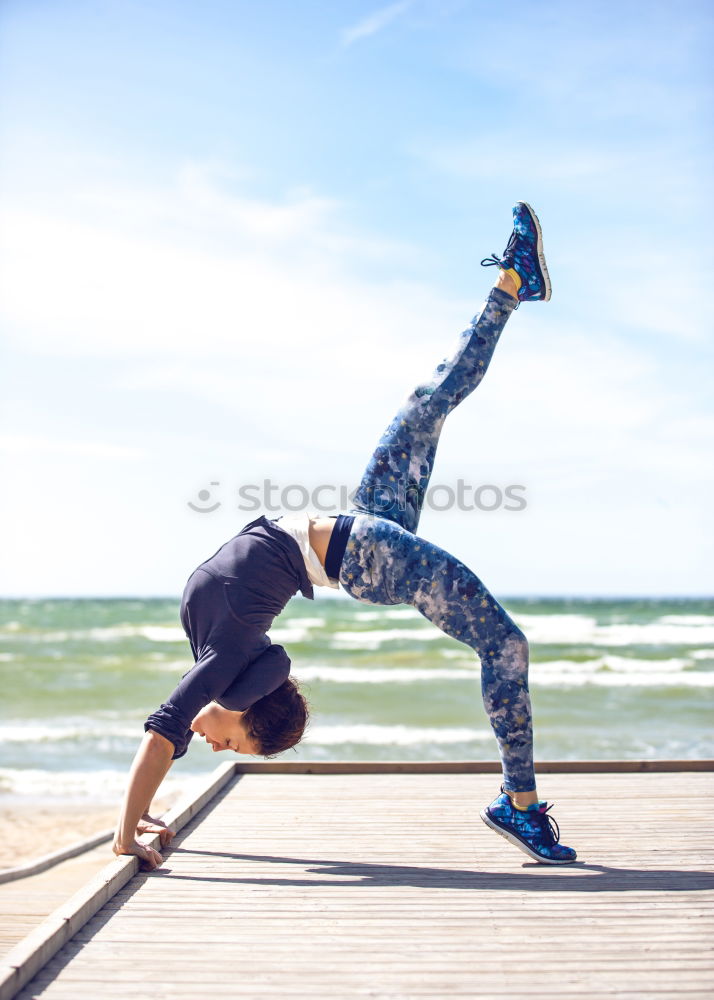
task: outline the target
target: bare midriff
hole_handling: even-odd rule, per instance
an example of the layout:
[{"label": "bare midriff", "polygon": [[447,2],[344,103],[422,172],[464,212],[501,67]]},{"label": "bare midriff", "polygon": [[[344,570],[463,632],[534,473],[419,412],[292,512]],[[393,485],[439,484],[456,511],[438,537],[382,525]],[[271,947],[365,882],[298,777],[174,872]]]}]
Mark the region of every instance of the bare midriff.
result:
[{"label": "bare midriff", "polygon": [[335,519],[328,517],[317,517],[309,519],[309,541],[320,562],[324,568],[326,555],[330,539],[335,523]]}]

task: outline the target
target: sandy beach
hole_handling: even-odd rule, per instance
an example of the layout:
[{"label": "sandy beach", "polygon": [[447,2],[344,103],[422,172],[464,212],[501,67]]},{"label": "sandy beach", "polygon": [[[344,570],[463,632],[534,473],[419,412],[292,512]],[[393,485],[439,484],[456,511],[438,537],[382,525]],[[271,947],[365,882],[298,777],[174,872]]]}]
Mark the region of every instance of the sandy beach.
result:
[{"label": "sandy beach", "polygon": [[[85,800],[74,800],[24,799],[18,796],[0,797],[0,871],[24,864],[114,827],[117,819],[120,803],[110,806],[105,803],[95,805]],[[156,800],[154,811],[157,816],[168,807],[169,798]],[[105,848],[108,861],[113,859],[109,842]]]}]

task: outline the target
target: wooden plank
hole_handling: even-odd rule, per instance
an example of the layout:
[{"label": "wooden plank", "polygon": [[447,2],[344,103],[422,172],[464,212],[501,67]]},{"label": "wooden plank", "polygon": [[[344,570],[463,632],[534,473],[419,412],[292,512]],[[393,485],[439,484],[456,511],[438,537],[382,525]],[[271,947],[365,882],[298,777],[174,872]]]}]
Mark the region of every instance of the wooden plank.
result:
[{"label": "wooden plank", "polygon": [[[404,762],[378,761],[313,762],[307,761],[247,761],[236,763],[236,773],[249,774],[382,774],[387,773],[436,774],[457,773],[480,774],[501,774],[501,764],[497,761],[448,761],[430,762],[408,761]],[[656,772],[684,773],[689,772],[714,771],[714,760],[709,759],[679,760],[543,761],[535,764],[536,774],[577,773],[598,774]]]}]

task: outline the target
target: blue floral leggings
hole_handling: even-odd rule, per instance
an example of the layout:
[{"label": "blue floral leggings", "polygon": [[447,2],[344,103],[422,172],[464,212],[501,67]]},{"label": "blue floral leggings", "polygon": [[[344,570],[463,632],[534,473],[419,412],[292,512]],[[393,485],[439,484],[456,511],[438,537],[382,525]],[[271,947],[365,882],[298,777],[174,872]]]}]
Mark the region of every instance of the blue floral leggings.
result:
[{"label": "blue floral leggings", "polygon": [[531,707],[528,686],[528,642],[522,633],[476,575],[459,559],[415,534],[432,470],[439,436],[448,413],[477,387],[486,370],[504,326],[517,301],[495,287],[469,328],[460,335],[454,355],[438,365],[430,380],[415,388],[384,432],[363,476],[350,513],[356,514],[340,569],[339,583],[355,600],[376,605],[408,604],[415,608],[442,631],[474,649],[481,662],[482,698],[499,746],[506,788],[513,792],[534,790]]}]

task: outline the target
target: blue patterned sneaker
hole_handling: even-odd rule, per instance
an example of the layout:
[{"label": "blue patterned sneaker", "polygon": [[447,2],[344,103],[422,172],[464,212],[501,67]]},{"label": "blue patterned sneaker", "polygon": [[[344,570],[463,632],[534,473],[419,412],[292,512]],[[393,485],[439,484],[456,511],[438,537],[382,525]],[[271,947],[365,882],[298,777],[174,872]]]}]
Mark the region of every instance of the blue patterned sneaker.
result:
[{"label": "blue patterned sneaker", "polygon": [[551,285],[543,251],[542,233],[539,221],[535,213],[527,203],[519,202],[513,207],[514,228],[504,253],[500,258],[495,254],[481,261],[482,266],[492,266],[496,265],[505,270],[512,269],[516,271],[522,281],[518,292],[518,299],[522,301],[549,300],[551,296]]},{"label": "blue patterned sneaker", "polygon": [[560,834],[557,822],[547,813],[550,808],[545,801],[534,804],[522,811],[515,808],[509,796],[502,787],[500,795],[487,807],[480,814],[484,823],[508,840],[534,860],[546,864],[567,864],[576,860],[576,851],[558,843]]}]

